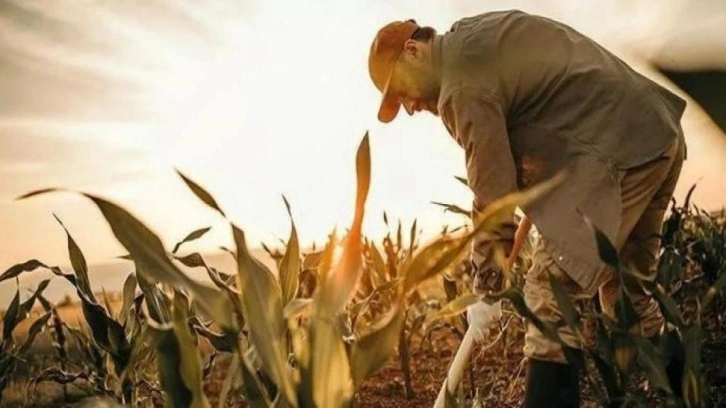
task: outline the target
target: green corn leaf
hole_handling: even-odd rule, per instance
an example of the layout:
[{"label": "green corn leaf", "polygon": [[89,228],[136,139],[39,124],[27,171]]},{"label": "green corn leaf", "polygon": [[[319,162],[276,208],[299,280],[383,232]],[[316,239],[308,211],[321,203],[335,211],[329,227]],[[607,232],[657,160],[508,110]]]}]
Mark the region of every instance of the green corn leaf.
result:
[{"label": "green corn leaf", "polygon": [[332,267],[334,251],[338,245],[338,240],[337,233],[335,230],[330,234],[329,239],[324,248],[317,263],[317,278],[319,282],[326,282],[330,273]]},{"label": "green corn leaf", "polygon": [[240,362],[240,366],[243,384],[243,392],[247,400],[252,408],[268,408],[272,406],[267,398],[267,394],[264,389],[252,366],[246,357],[242,357]]},{"label": "green corn leaf", "polygon": [[40,195],[43,195],[52,192],[64,192],[69,190],[58,188],[44,188],[27,193],[20,196],[15,199],[17,201],[33,197]]},{"label": "green corn leaf", "polygon": [[137,272],[148,274],[149,278],[182,287],[186,289],[195,296],[203,310],[225,329],[234,329],[236,325],[229,298],[225,296],[220,296],[220,291],[195,281],[187,276],[173,264],[167,255],[159,238],[144,225],[125,210],[109,202],[99,198],[87,195],[96,203],[111,227],[115,236],[134,258],[137,263]]},{"label": "green corn leaf", "polygon": [[417,229],[417,220],[415,219],[411,227],[410,232],[409,253],[413,253],[415,246]]},{"label": "green corn leaf", "polygon": [[580,336],[580,332],[579,325],[580,317],[575,308],[575,307],[560,280],[553,275],[548,269],[547,271],[548,279],[558,306],[563,315],[565,321],[572,330]]},{"label": "green corn leaf", "polygon": [[186,323],[186,311],[182,308],[172,307],[173,324],[160,325],[152,321],[149,322],[149,327],[153,334],[153,340],[157,353],[157,361],[162,389],[166,395],[165,407],[206,408],[209,404],[202,390],[201,373],[201,360],[192,336]]},{"label": "green corn leaf", "polygon": [[299,283],[298,276],[300,272],[300,250],[296,228],[292,216],[289,203],[283,195],[283,197],[291,223],[291,230],[290,237],[287,244],[285,253],[280,264],[279,275],[279,279],[282,292],[282,300],[284,305],[287,304],[296,297]]},{"label": "green corn leaf", "polygon": [[451,278],[446,275],[442,275],[442,282],[443,286],[446,296],[447,301],[450,302],[456,298],[459,294],[459,290],[457,286],[456,280]]},{"label": "green corn leaf", "polygon": [[333,313],[338,311],[347,303],[357,284],[362,271],[362,244],[361,239],[365,205],[370,185],[370,175],[371,169],[369,140],[367,132],[359,146],[356,157],[357,190],[356,197],[355,215],[350,229],[345,241],[342,254],[338,262],[323,282],[320,299],[318,307],[325,310],[322,314]]},{"label": "green corn leaf", "polygon": [[210,207],[214,209],[219,212],[222,216],[226,217],[225,213],[224,213],[215,200],[207,191],[195,182],[187,177],[178,170],[176,170],[178,175],[182,178],[185,183],[192,191],[197,197]]},{"label": "green corn leaf", "polygon": [[239,375],[240,363],[240,358],[237,353],[233,353],[232,360],[229,365],[227,369],[227,374],[225,377],[222,388],[219,394],[217,408],[224,408],[226,404],[229,393],[232,388],[234,381],[235,377]]},{"label": "green corn leaf", "polygon": [[20,304],[19,291],[16,289],[16,293],[11,302],[5,314],[3,321],[3,335],[2,342],[3,348],[6,347],[6,344],[11,344],[13,340],[12,337],[12,333],[19,321],[18,316],[18,312]]},{"label": "green corn leaf", "polygon": [[17,315],[19,320],[17,321],[19,322],[26,318],[34,305],[35,301],[39,298],[50,283],[50,279],[46,279],[41,281],[33,294],[25,301],[20,304]]},{"label": "green corn leaf", "polygon": [[469,293],[453,299],[442,308],[427,318],[426,325],[429,326],[443,319],[458,315],[464,312],[470,306],[475,304],[480,301],[478,296]]},{"label": "green corn leaf", "polygon": [[397,249],[403,249],[403,244],[402,227],[402,223],[400,219],[399,220],[397,230],[397,235],[396,233],[397,240],[396,245]]},{"label": "green corn leaf", "polygon": [[354,390],[349,360],[343,341],[335,323],[328,314],[322,316],[315,314],[313,320],[310,333],[310,357],[309,372],[304,371],[303,375],[307,374],[307,378],[303,379],[303,384],[311,388],[307,392],[303,391],[303,396],[308,395],[312,397],[312,401],[304,401],[303,406],[328,407],[347,407],[351,402]]},{"label": "green corn leaf", "polygon": [[456,214],[465,215],[463,216],[470,217],[471,215],[471,211],[463,208],[457,205],[452,204],[448,204],[434,201],[432,201],[432,204],[439,206],[443,208],[444,208],[444,212],[450,212]]},{"label": "green corn leaf", "polygon": [[195,252],[182,257],[176,256],[175,259],[176,259],[185,265],[189,267],[205,267],[206,265],[203,258],[200,254]]},{"label": "green corn leaf", "polygon": [[709,306],[718,293],[726,288],[726,272],[721,272],[720,276],[719,276],[714,285],[709,288],[706,293],[703,297],[701,302],[704,309]]},{"label": "green corn leaf", "polygon": [[17,277],[24,272],[29,272],[39,268],[48,268],[45,264],[41,262],[36,259],[32,259],[22,263],[14,265],[3,273],[0,277],[0,282]]},{"label": "green corn leaf", "polygon": [[621,285],[615,305],[615,311],[617,324],[623,331],[627,331],[632,327],[639,322],[639,318],[629,297],[623,286]]},{"label": "green corn leaf", "polygon": [[77,279],[79,289],[91,300],[96,301],[96,300],[93,294],[88,276],[88,269],[86,260],[80,248],[75,241],[66,227],[57,215],[54,214],[54,217],[64,230],[67,236],[67,243],[70,260]]},{"label": "green corn leaf", "polygon": [[123,327],[116,321],[109,316],[103,307],[87,298],[83,293],[78,292],[78,295],[81,300],[82,311],[87,324],[91,331],[93,338],[97,345],[115,357],[119,357],[123,354],[126,347],[126,342]]},{"label": "green corn leaf", "polygon": [[607,237],[603,232],[593,225],[589,222],[594,231],[595,236],[599,255],[600,259],[612,267],[613,267],[617,272],[620,268],[619,258],[616,250],[610,241]]},{"label": "green corn leaf", "polygon": [[[116,238],[129,252],[136,264],[138,273],[147,273],[150,280],[160,281],[185,288],[196,297],[204,312],[213,317],[223,328],[231,330],[236,329],[236,322],[232,312],[232,306],[228,297],[219,295],[220,291],[195,281],[187,276],[175,266],[167,255],[160,240],[150,229],[124,209],[104,199],[88,194],[80,193],[92,200],[101,211]],[[58,190],[54,189],[47,189],[24,195],[23,198]]]},{"label": "green corn leaf", "polygon": [[238,276],[242,293],[242,306],[246,322],[249,327],[251,340],[259,354],[264,371],[268,374],[281,389],[282,393],[289,404],[296,405],[292,381],[288,375],[287,359],[284,350],[284,337],[285,327],[280,289],[275,278],[269,269],[252,256],[249,252],[243,231],[232,225],[234,239],[237,247],[237,254]]},{"label": "green corn leaf", "polygon": [[22,355],[26,353],[29,350],[38,334],[40,334],[46,326],[46,325],[52,314],[51,312],[46,312],[33,322],[28,330],[28,334],[19,348],[19,354]]},{"label": "green corn leaf", "polygon": [[307,298],[307,299],[300,298],[296,298],[287,303],[283,311],[284,318],[289,319],[295,317],[300,314],[306,311],[312,303],[312,299]]},{"label": "green corn leaf", "polygon": [[441,238],[425,246],[416,254],[414,254],[410,261],[404,264],[401,272],[404,277],[404,293],[408,293],[414,289],[422,282],[439,274],[443,273],[456,266],[468,255],[468,244],[470,241],[470,235],[454,238],[445,237]]},{"label": "green corn leaf", "polygon": [[[613,366],[597,352],[593,351],[589,353],[600,375],[605,386],[606,392],[608,397],[611,401],[620,399],[623,395],[623,391],[620,386]],[[604,401],[599,401],[602,405],[606,405]]]},{"label": "green corn leaf", "polygon": [[631,372],[637,356],[637,347],[634,340],[635,337],[621,330],[613,333],[611,340],[613,350],[614,360],[619,371],[626,379]]},{"label": "green corn leaf", "polygon": [[351,370],[354,384],[357,385],[385,364],[395,350],[397,345],[404,321],[404,315],[399,308],[394,307],[386,316],[377,323],[371,331],[363,335],[354,343],[351,354]]},{"label": "green corn leaf", "polygon": [[137,282],[136,278],[134,274],[129,274],[129,275],[124,282],[122,293],[122,305],[119,311],[119,321],[123,324],[127,321],[130,309],[133,304],[136,290]]},{"label": "green corn leaf", "polygon": [[683,207],[687,210],[689,209],[691,197],[697,185],[697,183],[694,183],[689,189],[686,196]]},{"label": "green corn leaf", "polygon": [[355,328],[357,322],[359,317],[362,316],[365,311],[370,304],[373,299],[379,294],[390,290],[396,287],[403,281],[399,278],[389,281],[384,283],[374,288],[368,296],[360,302],[355,304],[351,306],[349,311],[349,315],[352,315],[351,323],[351,327]]},{"label": "green corn leaf", "polygon": [[638,350],[638,357],[640,361],[647,369],[651,380],[654,385],[664,390],[670,394],[674,393],[669,384],[669,381],[665,369],[662,356],[651,342],[646,339],[639,336],[635,336],[633,337]]},{"label": "green corn leaf", "polygon": [[172,253],[175,254],[183,244],[193,241],[200,238],[208,232],[212,227],[204,227],[206,228],[201,228],[194,231],[190,233],[181,241],[175,244],[174,249],[173,247]]},{"label": "green corn leaf", "polygon": [[552,325],[544,322],[536,315],[529,308],[525,303],[523,294],[521,290],[513,286],[512,286],[499,293],[494,294],[487,296],[488,299],[495,300],[505,298],[509,300],[519,315],[526,319],[548,338],[561,344],[563,343],[556,330]]},{"label": "green corn leaf", "polygon": [[681,329],[685,327],[685,322],[679,309],[674,299],[669,296],[662,285],[653,283],[649,285],[644,285],[653,295],[660,305],[665,318],[669,322]]},{"label": "green corn leaf", "polygon": [[483,232],[490,232],[495,230],[504,223],[512,223],[515,207],[523,206],[548,192],[564,180],[564,174],[561,173],[550,179],[521,192],[512,193],[495,201],[478,213],[474,222],[474,229],[468,234],[454,238],[443,237],[422,249],[410,262],[404,265],[406,281],[403,286],[407,292],[416,287],[417,284],[450,268],[457,265],[468,253],[467,248],[474,236]]},{"label": "green corn leaf", "polygon": [[458,176],[454,176],[456,177],[454,178],[466,187],[469,187],[468,181],[466,178]]},{"label": "green corn leaf", "polygon": [[171,313],[158,286],[150,282],[144,277],[146,273],[140,273],[139,270],[143,267],[138,263],[136,264],[137,276],[137,280],[139,287],[144,295],[144,299],[150,316],[155,321],[163,324],[171,322]]},{"label": "green corn leaf", "polygon": [[238,335],[232,332],[224,334],[222,333],[216,333],[199,324],[195,324],[194,328],[196,332],[207,339],[214,348],[216,350],[222,352],[233,352],[237,349]]},{"label": "green corn leaf", "polygon": [[377,276],[382,277],[386,277],[386,267],[385,262],[380,252],[374,243],[370,243],[370,252],[374,268]]}]

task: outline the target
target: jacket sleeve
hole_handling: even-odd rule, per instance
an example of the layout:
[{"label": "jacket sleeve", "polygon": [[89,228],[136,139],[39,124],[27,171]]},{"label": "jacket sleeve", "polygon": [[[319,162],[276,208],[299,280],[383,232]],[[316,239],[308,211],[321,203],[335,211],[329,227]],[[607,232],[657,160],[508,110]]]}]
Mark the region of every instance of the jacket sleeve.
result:
[{"label": "jacket sleeve", "polygon": [[[500,103],[492,98],[475,95],[468,91],[461,90],[453,92],[442,105],[441,117],[452,135],[465,152],[468,183],[474,195],[473,216],[494,201],[510,193],[517,191],[517,175],[508,135],[505,116]],[[516,226],[512,212],[511,222],[495,233],[497,238],[509,241],[513,239]],[[477,248],[479,243],[475,240],[474,251],[481,253]],[[505,248],[508,253],[512,245],[506,245]]]}]

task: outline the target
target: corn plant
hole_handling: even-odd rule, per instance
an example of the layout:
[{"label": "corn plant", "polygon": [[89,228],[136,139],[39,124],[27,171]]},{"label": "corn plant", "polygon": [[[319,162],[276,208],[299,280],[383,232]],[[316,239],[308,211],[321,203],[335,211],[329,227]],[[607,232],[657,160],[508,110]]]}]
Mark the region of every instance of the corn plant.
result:
[{"label": "corn plant", "polygon": [[[89,273],[85,258],[80,248],[60,219],[56,215],[56,219],[66,233],[70,261],[74,272],[73,274],[66,274],[58,266],[48,266],[37,260],[31,260],[23,264],[16,265],[0,276],[0,281],[40,268],[48,269],[55,275],[63,278],[76,289],[76,293],[81,302],[81,308],[90,336],[74,333],[80,343],[88,343],[88,339],[94,344],[89,354],[94,358],[99,369],[93,377],[83,374],[66,372],[65,361],[61,361],[61,369],[49,368],[34,379],[35,383],[42,381],[53,381],[63,385],[81,378],[94,382],[100,390],[109,390],[105,380],[111,380],[101,371],[109,363],[113,370],[114,380],[119,382],[120,400],[125,403],[132,403],[133,383],[128,379],[120,377],[129,364],[134,340],[139,327],[127,323],[126,315],[132,306],[136,281],[133,275],[129,275],[124,286],[124,298],[119,315],[115,317],[106,298],[105,306],[100,303],[92,291],[88,275]],[[64,338],[63,330],[58,326],[61,322],[56,318],[55,341]],[[64,345],[58,344],[59,352],[63,353]],[[99,362],[99,358],[107,361]]]},{"label": "corn plant", "polygon": [[[2,393],[17,368],[18,362],[23,361],[26,354],[32,345],[35,339],[45,328],[51,316],[51,312],[46,312],[35,320],[30,327],[27,335],[23,341],[17,343],[13,336],[13,332],[20,322],[27,318],[36,301],[42,294],[49,284],[49,280],[43,280],[38,286],[31,296],[26,300],[21,302],[19,290],[15,290],[17,291],[3,317],[3,324],[2,337],[0,340],[0,402],[2,402]],[[32,266],[32,264],[19,265],[15,270],[21,270]],[[7,275],[17,276],[11,268],[12,273]]]}]

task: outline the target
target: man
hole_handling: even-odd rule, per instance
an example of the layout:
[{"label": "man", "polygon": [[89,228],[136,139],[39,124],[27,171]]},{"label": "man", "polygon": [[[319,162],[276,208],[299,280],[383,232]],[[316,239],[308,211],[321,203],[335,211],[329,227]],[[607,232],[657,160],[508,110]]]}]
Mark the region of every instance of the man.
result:
[{"label": "man", "polygon": [[[619,284],[616,276],[599,258],[593,231],[587,220],[604,232],[618,250],[622,261],[645,275],[653,276],[660,244],[658,234],[686,155],[685,140],[679,123],[686,102],[633,70],[628,65],[590,39],[561,23],[519,11],[487,13],[458,21],[442,36],[430,27],[421,27],[413,20],[394,22],[380,29],[371,47],[368,67],[373,82],[383,95],[378,117],[381,122],[391,122],[403,106],[409,115],[424,110],[440,116],[450,134],[464,150],[469,184],[474,194],[474,212],[478,212],[499,197],[545,180],[565,169],[568,178],[550,193],[522,209],[542,235],[524,286],[525,302],[541,320],[556,325],[562,318],[547,277],[547,270],[560,280],[573,300],[591,298],[599,291],[603,311],[613,316]],[[525,407],[579,406],[578,369],[567,364],[564,349],[530,325],[525,336],[525,354],[529,359]],[[665,324],[657,303],[637,286],[626,287],[641,321],[632,329],[647,337],[655,336]],[[514,222],[495,234],[508,252],[511,248],[515,227]],[[473,262],[482,270],[482,258],[491,248],[491,240],[474,245]],[[573,351],[579,345],[569,327],[559,327],[559,335]]]}]

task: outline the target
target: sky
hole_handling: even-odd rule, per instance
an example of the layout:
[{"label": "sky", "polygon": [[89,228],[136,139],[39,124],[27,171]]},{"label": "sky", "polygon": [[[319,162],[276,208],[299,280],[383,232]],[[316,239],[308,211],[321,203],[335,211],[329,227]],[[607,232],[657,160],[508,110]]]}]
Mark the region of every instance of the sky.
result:
[{"label": "sky", "polygon": [[[458,18],[487,11],[515,8],[561,20],[604,44],[639,70],[686,97],[652,69],[654,63],[676,68],[726,68],[726,4],[721,0],[651,2],[647,1],[440,1],[426,0],[370,1],[225,1],[127,0],[69,1],[3,0],[0,4],[0,271],[34,257],[51,264],[68,264],[64,231],[53,218],[54,213],[62,219],[92,263],[103,262],[124,253],[99,212],[88,199],[66,192],[16,202],[14,197],[44,187],[61,187],[96,194],[120,204],[148,225],[169,248],[191,230],[212,225],[212,231],[191,247],[203,251],[230,244],[230,230],[223,220],[194,197],[174,171],[178,169],[212,192],[231,220],[246,231],[251,244],[287,239],[290,225],[281,195],[287,196],[303,244],[322,243],[333,227],[343,230],[352,220],[355,195],[355,151],[366,131],[370,136],[373,171],[364,232],[375,237],[385,233],[382,211],[408,228],[415,218],[425,235],[437,233],[443,224],[460,225],[462,218],[445,213],[431,201],[453,202],[467,208],[472,193],[453,178],[465,174],[463,154],[437,118],[427,113],[409,117],[403,114],[390,125],[379,124],[376,119],[380,95],[369,79],[366,58],[375,32],[389,21],[413,18],[444,33]],[[693,102],[683,119],[690,155],[675,195],[682,197],[692,182],[700,181],[694,197],[701,206],[714,209],[726,203],[726,187],[720,176],[726,172],[726,137]]]}]

